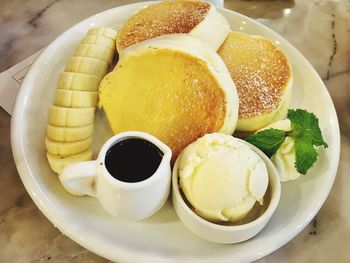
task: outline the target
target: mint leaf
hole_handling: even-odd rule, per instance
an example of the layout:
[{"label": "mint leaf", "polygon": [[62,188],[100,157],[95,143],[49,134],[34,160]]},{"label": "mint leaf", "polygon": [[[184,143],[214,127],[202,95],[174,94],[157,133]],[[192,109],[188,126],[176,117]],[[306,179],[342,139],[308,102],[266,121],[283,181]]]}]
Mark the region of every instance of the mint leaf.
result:
[{"label": "mint leaf", "polygon": [[287,118],[291,121],[291,126],[292,130],[288,135],[292,138],[295,144],[295,148],[296,160],[295,166],[298,172],[302,174],[306,174],[306,173],[313,165],[316,162],[317,156],[316,146],[321,146],[328,147],[327,143],[324,140],[319,126],[317,117],[313,114],[301,109],[294,110],[288,110]]},{"label": "mint leaf", "polygon": [[283,142],[286,136],[286,132],[279,130],[271,128],[272,129],[267,129],[256,133],[249,136],[245,139],[248,142],[254,145],[264,152],[267,156],[271,157],[278,149]]},{"label": "mint leaf", "polygon": [[295,151],[296,159],[295,166],[297,171],[301,174],[305,175],[309,168],[311,168],[316,161],[318,155],[316,150],[311,141],[311,138],[307,136],[304,136],[304,138],[300,137],[296,139],[294,137],[293,139],[295,143]]},{"label": "mint leaf", "polygon": [[289,109],[288,112],[287,118],[291,121],[292,135],[293,133],[296,137],[304,134],[305,133],[309,136],[311,137],[311,143],[316,146],[320,146],[322,145],[326,148],[328,147],[327,143],[324,140],[319,126],[318,119],[315,115],[315,114],[308,112],[305,110],[299,109],[293,110]]}]

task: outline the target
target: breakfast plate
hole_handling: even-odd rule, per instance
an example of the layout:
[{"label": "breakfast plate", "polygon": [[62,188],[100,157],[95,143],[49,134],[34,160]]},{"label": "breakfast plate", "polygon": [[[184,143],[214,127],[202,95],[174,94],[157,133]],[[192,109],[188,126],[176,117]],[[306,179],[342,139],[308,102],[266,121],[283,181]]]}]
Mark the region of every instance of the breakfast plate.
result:
[{"label": "breakfast plate", "polygon": [[[106,26],[117,28],[131,16],[150,3],[145,2],[115,8],[95,15],[70,28],[50,44],[32,66],[24,80],[16,101],[11,126],[11,140],[15,162],[22,180],[28,192],[41,211],[61,232],[89,250],[113,261],[123,262],[248,262],[264,256],[279,248],[295,236],[306,226],[319,210],[329,193],[335,177],[339,161],[340,143],[339,126],[334,106],[327,90],[319,76],[306,59],[289,43],[273,31],[253,20],[235,12],[224,9],[219,10],[229,22],[231,29],[249,34],[263,36],[271,40],[283,50],[292,66],[294,83],[291,108],[303,108],[315,113],[319,117],[321,129],[325,140],[329,146],[328,150],[320,149],[318,161],[307,175],[295,181],[283,183],[280,203],[268,224],[258,235],[248,241],[232,245],[221,245],[208,242],[191,233],[181,222],[176,215],[169,199],[165,205],[157,214],[140,222],[126,222],[117,220],[102,209],[95,199],[87,197],[74,197],[65,192],[56,175],[51,171],[47,161],[44,142],[48,110],[52,102],[58,77],[75,47],[90,28],[98,26]],[[94,136],[94,148],[95,156],[101,146],[112,134],[102,113],[97,111]]]}]

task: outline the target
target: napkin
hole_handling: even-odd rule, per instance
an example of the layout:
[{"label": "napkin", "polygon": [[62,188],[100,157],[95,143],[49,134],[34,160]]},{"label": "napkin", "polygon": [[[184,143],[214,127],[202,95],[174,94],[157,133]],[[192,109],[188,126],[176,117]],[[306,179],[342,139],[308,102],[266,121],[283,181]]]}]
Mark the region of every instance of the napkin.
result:
[{"label": "napkin", "polygon": [[0,74],[0,106],[11,115],[13,110],[14,105],[17,94],[20,88],[20,86],[24,78],[30,67],[37,57],[41,54],[42,50],[40,50],[35,53],[7,70],[1,73]]}]

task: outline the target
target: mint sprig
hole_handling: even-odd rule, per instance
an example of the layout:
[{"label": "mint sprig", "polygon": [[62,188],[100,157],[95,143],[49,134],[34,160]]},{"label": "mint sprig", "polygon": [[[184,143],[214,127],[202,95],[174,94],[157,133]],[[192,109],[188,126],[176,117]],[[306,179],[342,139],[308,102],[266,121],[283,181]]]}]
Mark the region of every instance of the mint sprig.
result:
[{"label": "mint sprig", "polygon": [[287,117],[291,122],[291,126],[292,130],[291,133],[291,137],[296,138],[306,136],[311,143],[316,146],[324,146],[326,149],[328,146],[324,140],[319,126],[319,121],[315,114],[307,112],[306,110],[298,109],[294,110],[290,109],[288,111]]},{"label": "mint sprig", "polygon": [[247,137],[246,140],[260,149],[267,155],[270,157],[277,151],[287,136],[291,137],[293,139],[295,146],[295,155],[296,159],[295,166],[297,171],[302,174],[306,174],[309,169],[313,166],[317,159],[317,155],[316,147],[319,146],[328,147],[327,143],[324,140],[319,126],[318,119],[314,114],[302,109],[298,109],[294,110],[290,109],[288,111],[287,117],[291,122],[291,131],[287,132],[276,129],[267,129]]},{"label": "mint sprig", "polygon": [[295,144],[295,149],[296,161],[295,166],[298,172],[302,174],[306,174],[307,170],[311,168],[316,161],[318,154],[316,150],[316,146],[324,146],[324,149],[328,147],[327,143],[324,140],[319,126],[318,119],[314,114],[301,109],[297,109],[295,110],[288,110],[287,118],[291,121],[291,131],[289,136],[292,138]]}]

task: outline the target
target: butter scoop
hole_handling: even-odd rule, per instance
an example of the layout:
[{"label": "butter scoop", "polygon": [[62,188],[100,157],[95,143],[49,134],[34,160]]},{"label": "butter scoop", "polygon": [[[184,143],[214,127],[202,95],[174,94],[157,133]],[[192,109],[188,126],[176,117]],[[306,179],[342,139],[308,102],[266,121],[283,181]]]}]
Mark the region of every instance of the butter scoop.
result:
[{"label": "butter scoop", "polygon": [[180,185],[183,192],[197,214],[208,220],[218,222],[223,221],[235,222],[245,217],[251,210],[256,202],[263,203],[263,198],[268,186],[268,173],[265,164],[257,154],[247,146],[234,137],[218,133],[212,133],[204,136],[185,148],[180,157],[179,164],[179,171]]},{"label": "butter scoop", "polygon": [[[295,154],[295,148],[293,139],[291,137],[287,136],[281,145],[275,153],[271,158],[271,160],[275,166],[278,173],[280,177],[281,182],[289,181],[297,179],[301,175],[297,171],[295,167],[295,161],[296,163]],[[282,130],[286,132],[291,131],[291,123],[289,119],[277,121],[263,128],[262,130],[268,129],[272,128]]]}]

